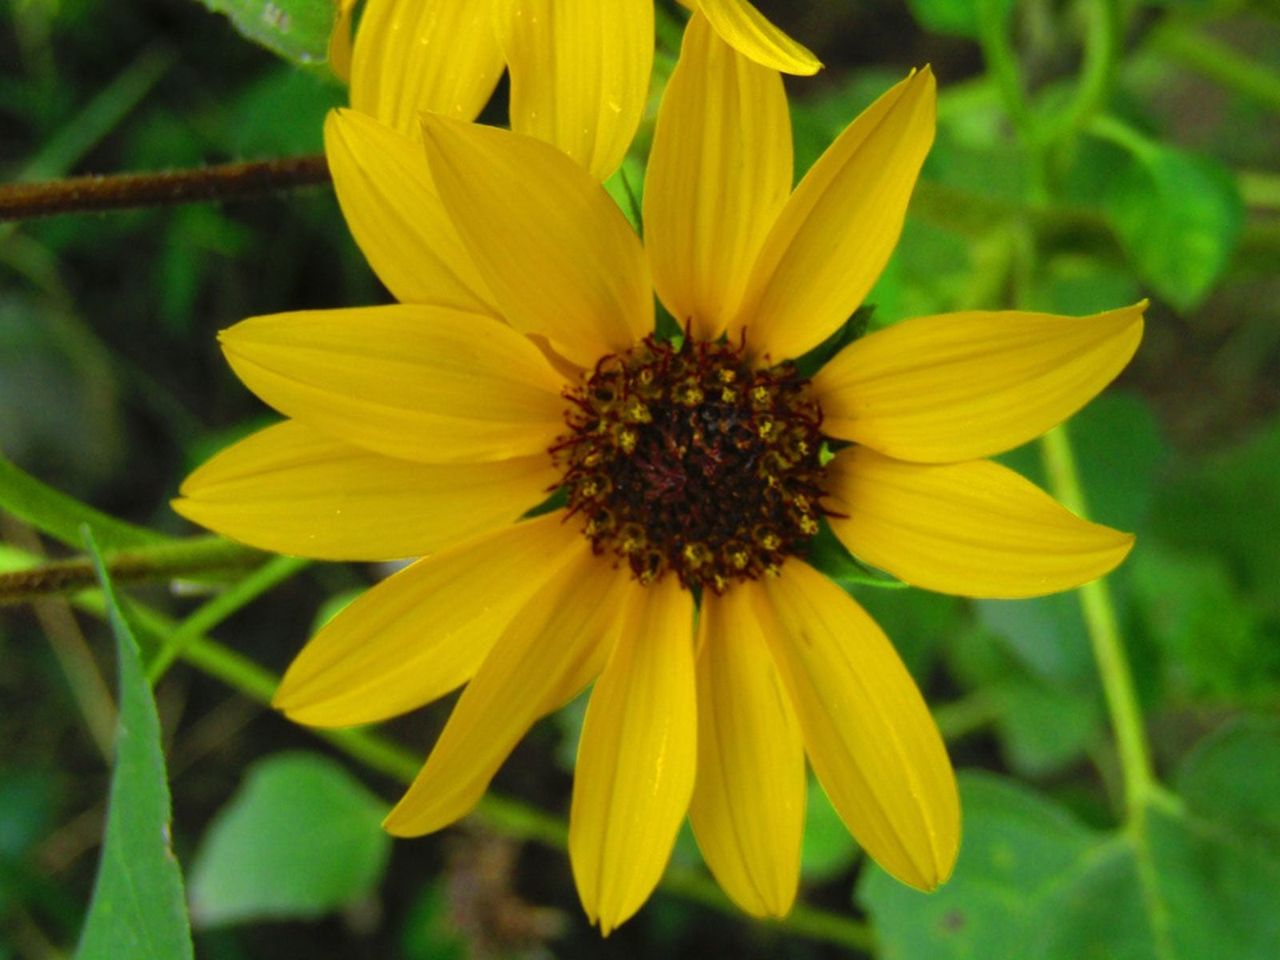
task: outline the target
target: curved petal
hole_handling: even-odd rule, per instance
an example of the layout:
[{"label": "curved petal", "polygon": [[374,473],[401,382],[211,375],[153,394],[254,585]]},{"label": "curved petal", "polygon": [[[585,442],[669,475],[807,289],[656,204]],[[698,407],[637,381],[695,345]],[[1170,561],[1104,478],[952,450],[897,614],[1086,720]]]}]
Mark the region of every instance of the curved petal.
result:
[{"label": "curved petal", "polygon": [[423,120],[428,158],[434,178],[457,229],[511,325],[520,331],[545,335],[561,354],[590,368],[603,355],[624,350],[653,330],[653,301],[648,265],[638,238],[615,203],[589,174],[558,150],[533,138],[486,126],[467,124],[427,115]]},{"label": "curved petal", "polygon": [[855,556],[913,585],[938,592],[985,598],[1015,598],[1041,595],[1069,589],[1102,576],[1121,562],[1132,547],[1134,536],[1077,518],[1040,489],[1011,470],[986,460],[940,465],[915,464],[888,458],[862,446],[843,449],[828,467],[828,506],[839,515],[829,517],[833,531]]},{"label": "curved petal", "polygon": [[498,36],[506,56],[511,83],[510,114],[511,129],[555,145],[602,181],[616,170],[628,150],[644,110],[648,92],[654,48],[653,0],[496,0]]},{"label": "curved petal", "polygon": [[795,557],[784,564],[779,577],[746,586],[755,592],[764,632],[796,713],[812,767],[838,814],[867,853],[898,880],[922,890],[932,890],[949,877],[959,848],[960,812],[953,771],[940,735],[920,693],[889,640],[871,618],[844,591]]},{"label": "curved petal", "polygon": [[928,66],[890,89],[853,121],[808,172],[780,214],[752,270],[752,284],[729,331],[731,342],[745,326],[751,352],[780,360],[795,357],[822,342],[855,311],[880,274],[899,238],[912,188],[935,135],[936,85]]},{"label": "curved petal", "polygon": [[325,149],[338,200],[348,227],[375,273],[400,302],[437,305],[498,316],[496,305],[439,198],[420,144],[366,115],[350,110],[331,111],[325,121]]},{"label": "curved petal", "polygon": [[545,452],[563,430],[562,380],[530,341],[495,319],[442,308],[403,305],[279,314],[248,319],[221,333],[222,348],[238,377],[263,400],[286,415],[356,445],[397,458],[433,462],[506,459]]},{"label": "curved petal", "polygon": [[686,29],[680,59],[666,89],[658,116],[646,177],[643,219],[655,286],[664,304],[682,327],[689,323],[695,336],[709,340],[718,337],[740,301],[758,251],[790,192],[792,173],[790,117],[780,75],[755,64],[725,45],[696,12]]},{"label": "curved petal", "polygon": [[761,631],[749,592],[732,588],[720,597],[705,592],[700,613],[700,639],[697,662],[698,704],[697,780],[688,816],[707,865],[725,892],[745,911],[756,916],[785,916],[794,901],[799,878],[806,794],[804,752],[799,727]]},{"label": "curved petal", "polygon": [[822,64],[813,53],[776,27],[746,0],[697,0],[697,5],[724,41],[746,56],[763,66],[787,73],[801,75],[812,75],[822,68]]},{"label": "curved petal", "polygon": [[584,539],[559,511],[485,535],[418,561],[368,590],[334,617],[307,644],[287,669],[272,704],[297,722],[319,727],[339,727],[374,722],[412,710],[445,694],[470,679],[515,616],[558,570],[583,553]]},{"label": "curved petal", "polygon": [[696,752],[696,698],[692,631],[693,597],[671,576],[651,586],[633,588],[623,631],[592,693],[579,744],[570,817],[569,850],[576,886],[588,917],[606,935],[636,912],[661,878],[689,802],[695,777]]},{"label": "curved petal", "polygon": [[383,824],[393,835],[414,836],[438,830],[466,814],[477,803],[504,760],[533,723],[577,694],[599,673],[622,622],[622,594],[630,581],[609,563],[594,556],[584,542],[576,558],[551,577],[513,619],[462,694],[423,769]]},{"label": "curved petal", "polygon": [[418,113],[429,110],[471,121],[477,117],[492,93],[503,70],[502,54],[494,33],[489,5],[475,0],[367,0],[357,32],[351,70],[351,106],[414,138],[419,136]]},{"label": "curved petal", "polygon": [[547,454],[479,464],[425,464],[383,456],[332,438],[295,421],[286,421],[258,432],[223,450],[192,473],[183,483],[173,507],[180,515],[229,537],[266,550],[321,559],[348,560],[383,560],[423,555],[513,522],[544,498],[560,477]]},{"label": "curved petal", "polygon": [[335,76],[345,83],[350,81],[352,49],[352,21],[357,0],[335,0],[336,14],[330,37],[327,54],[328,66]]},{"label": "curved petal", "polygon": [[1144,301],[1133,306],[1081,318],[1015,311],[958,313],[908,320],[855,341],[830,361],[813,379],[814,396],[824,410],[823,432],[866,445],[895,458],[921,462],[945,462],[974,459],[1009,449],[1040,435],[1078,410],[1115,378],[1134,354],[1143,333]]}]

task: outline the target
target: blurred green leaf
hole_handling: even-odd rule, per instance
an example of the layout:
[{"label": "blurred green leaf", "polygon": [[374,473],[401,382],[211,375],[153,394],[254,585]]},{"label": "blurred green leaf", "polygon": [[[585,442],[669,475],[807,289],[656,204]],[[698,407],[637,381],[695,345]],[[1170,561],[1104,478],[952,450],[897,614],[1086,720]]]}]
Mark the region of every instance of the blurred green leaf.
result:
[{"label": "blurred green leaf", "polygon": [[1275,651],[1261,630],[1260,618],[1240,592],[1221,559],[1211,555],[1188,555],[1149,544],[1132,558],[1130,572],[1131,594],[1153,646],[1161,653],[1161,678],[1167,691],[1184,700],[1190,697],[1239,701],[1267,694],[1269,677],[1280,669],[1280,651]]},{"label": "blurred green leaf", "polygon": [[[1236,762],[1217,765],[1216,776],[1205,776],[1200,788],[1221,791],[1227,799],[1257,798],[1231,831],[1221,823],[1222,796],[1204,797],[1205,812],[1164,795],[1150,797],[1140,818],[1115,833],[1097,833],[1080,825],[1059,807],[1021,787],[986,776],[964,776],[960,782],[965,819],[964,845],[953,878],[936,893],[926,896],[893,881],[880,870],[870,871],[859,887],[859,897],[872,916],[885,955],[901,960],[1212,960],[1273,960],[1280,952],[1280,913],[1274,910],[1275,889],[1280,889],[1280,860],[1254,839],[1259,833],[1255,810],[1264,806],[1270,827],[1275,825],[1277,775],[1275,729],[1249,733],[1250,744],[1231,743],[1229,752],[1238,752]],[[1241,761],[1259,761],[1267,749],[1271,757],[1261,775],[1250,772]]]},{"label": "blurred green leaf", "polygon": [[0,508],[68,546],[79,548],[84,544],[79,532],[82,524],[88,524],[94,531],[104,549],[119,549],[156,543],[166,539],[162,535],[111,517],[42,483],[0,455]]},{"label": "blurred green leaf", "polygon": [[866,871],[857,889],[858,899],[871,915],[884,957],[899,960],[1025,960],[1040,931],[1039,901],[1096,843],[1096,835],[1053,804],[1015,783],[984,774],[965,774],[960,779],[964,832],[961,854],[951,880],[930,896],[902,885],[877,868]]},{"label": "blurred green leaf", "polygon": [[407,960],[465,960],[470,955],[465,938],[454,930],[449,919],[449,906],[447,892],[442,882],[434,881],[426,886],[414,902],[405,921],[400,943],[403,957]]},{"label": "blurred green leaf", "polygon": [[859,852],[858,846],[832,806],[824,790],[814,777],[808,777],[805,822],[801,855],[802,878],[809,883],[822,883],[834,880],[850,868]]},{"label": "blurred green leaf", "polygon": [[260,919],[305,918],[320,916],[368,894],[383,877],[390,851],[390,837],[379,827],[387,806],[353,778],[340,763],[308,752],[276,754],[252,766],[241,789],[213,821],[193,860],[190,885],[193,922],[202,927]]},{"label": "blurred green leaf", "polygon": [[1165,298],[1184,312],[1200,305],[1225,270],[1238,242],[1244,219],[1244,209],[1237,185],[1229,172],[1213,159],[1180,151],[1162,144],[1142,140],[1141,148],[1134,147],[1120,171],[1112,171],[1109,186],[1102,197],[1106,212],[1124,248],[1146,280]]},{"label": "blurred green leaf", "polygon": [[235,101],[228,113],[225,145],[237,155],[249,157],[313,153],[323,150],[323,126],[326,113],[332,108],[346,105],[346,89],[335,82],[327,82],[312,72],[281,65],[247,88]]},{"label": "blurred green leaf", "polygon": [[330,0],[200,0],[209,10],[227,15],[241,34],[288,60],[302,64],[323,62],[327,59],[329,39],[336,19],[336,4]]},{"label": "blurred green leaf", "polygon": [[93,557],[116,642],[120,679],[120,695],[115,758],[102,853],[92,900],[76,954],[77,960],[179,960],[193,954],[179,867],[170,845],[170,799],[160,741],[160,725],[151,690],[145,678],[136,641],[122,613],[98,549],[86,527],[85,545]]},{"label": "blurred green leaf", "polygon": [[1249,844],[1267,849],[1273,859],[1280,861],[1280,720],[1274,716],[1240,717],[1202,740],[1183,762],[1176,784],[1191,811],[1229,831]]},{"label": "blurred green leaf", "polygon": [[1276,531],[1280,531],[1280,452],[1280,418],[1276,418],[1242,441],[1211,455],[1201,454],[1183,461],[1156,490],[1153,517],[1154,532],[1167,543],[1189,552],[1211,553],[1221,558],[1259,606],[1274,615],[1280,614],[1280,593],[1274,586],[1280,579],[1280,550],[1276,550]]},{"label": "blurred green leaf", "polygon": [[[907,4],[918,23],[929,32],[960,36],[977,39],[979,32],[979,4],[985,0],[908,0]],[[993,0],[1001,22],[1007,18],[1013,7],[1013,0]]]}]

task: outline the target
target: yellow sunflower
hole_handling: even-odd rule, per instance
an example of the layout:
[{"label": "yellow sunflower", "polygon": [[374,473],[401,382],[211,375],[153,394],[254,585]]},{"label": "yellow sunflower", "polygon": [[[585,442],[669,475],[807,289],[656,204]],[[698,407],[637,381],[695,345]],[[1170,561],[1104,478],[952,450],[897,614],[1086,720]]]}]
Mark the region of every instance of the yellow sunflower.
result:
[{"label": "yellow sunflower", "polygon": [[[1129,552],[1131,536],[1077,518],[1023,478],[983,457],[1026,442],[1076,411],[1121,370],[1141,339],[1142,305],[1079,319],[1021,312],[974,312],[913,319],[853,342],[808,382],[787,361],[823,342],[859,305],[889,257],[935,126],[935,83],[927,68],[891,88],[846,129],[792,193],[790,121],[780,77],[731,48],[695,13],[661,107],[646,182],[644,245],[600,184],[557,149],[524,135],[429,114],[418,144],[354,110],[332,114],[327,129],[338,194],[369,260],[402,305],[253,317],[223,333],[222,346],[237,376],[288,419],[226,450],[190,476],[175,507],[188,518],[264,548],[322,558],[423,557],[365,593],[314,637],[288,670],[274,702],[296,721],[325,727],[373,722],[413,709],[466,684],[421,773],[385,822],[396,835],[427,834],[467,814],[528,727],[593,684],[579,747],[570,817],[571,865],[586,912],[606,933],[635,913],[658,881],[686,812],[709,867],[731,898],[755,915],[785,915],[797,891],[805,792],[805,756],[846,825],[871,857],[901,881],[928,890],[947,879],[958,851],[960,820],[952,767],[925,703],[888,639],[855,601],[801,558],[823,516],[855,555],[918,587],[979,597],[1019,597],[1066,589],[1105,574]],[[686,336],[655,338],[654,289]]]},{"label": "yellow sunflower", "polygon": [[[330,49],[330,61],[338,75],[350,78],[352,106],[415,138],[419,136],[418,113],[428,111],[473,121],[487,102],[506,64],[511,78],[510,119],[512,128],[559,146],[603,180],[621,164],[644,112],[654,49],[654,0],[397,0],[367,0],[352,52],[349,26],[356,0],[339,0],[339,14]],[[699,9],[725,41],[760,64],[786,72],[811,75],[822,66],[813,54],[775,27],[745,0],[680,0],[688,7]]]}]

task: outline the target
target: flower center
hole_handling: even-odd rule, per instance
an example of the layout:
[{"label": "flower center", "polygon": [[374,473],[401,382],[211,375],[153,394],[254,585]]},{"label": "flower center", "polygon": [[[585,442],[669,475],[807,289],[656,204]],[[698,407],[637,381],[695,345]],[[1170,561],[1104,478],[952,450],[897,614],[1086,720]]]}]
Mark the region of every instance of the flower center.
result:
[{"label": "flower center", "polygon": [[611,553],[627,564],[640,582],[648,585],[672,570],[687,589],[697,586],[721,593],[735,580],[753,579],[774,570],[818,531],[823,473],[820,457],[821,410],[809,395],[808,382],[789,365],[753,370],[746,361],[744,347],[702,341],[675,346],[650,336],[627,352],[605,356],[581,385],[566,392],[568,433],[550,451],[564,472],[569,514],[584,518],[583,532],[598,554]]}]

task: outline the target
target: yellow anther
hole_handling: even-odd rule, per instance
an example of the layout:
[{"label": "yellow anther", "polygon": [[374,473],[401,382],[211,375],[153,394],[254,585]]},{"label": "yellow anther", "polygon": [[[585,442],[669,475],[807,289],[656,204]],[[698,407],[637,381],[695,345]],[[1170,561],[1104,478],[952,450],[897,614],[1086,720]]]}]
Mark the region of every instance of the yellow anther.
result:
[{"label": "yellow anther", "polygon": [[617,439],[619,448],[626,454],[631,454],[634,450],[637,443],[637,433],[633,430],[625,428],[619,431]]}]

